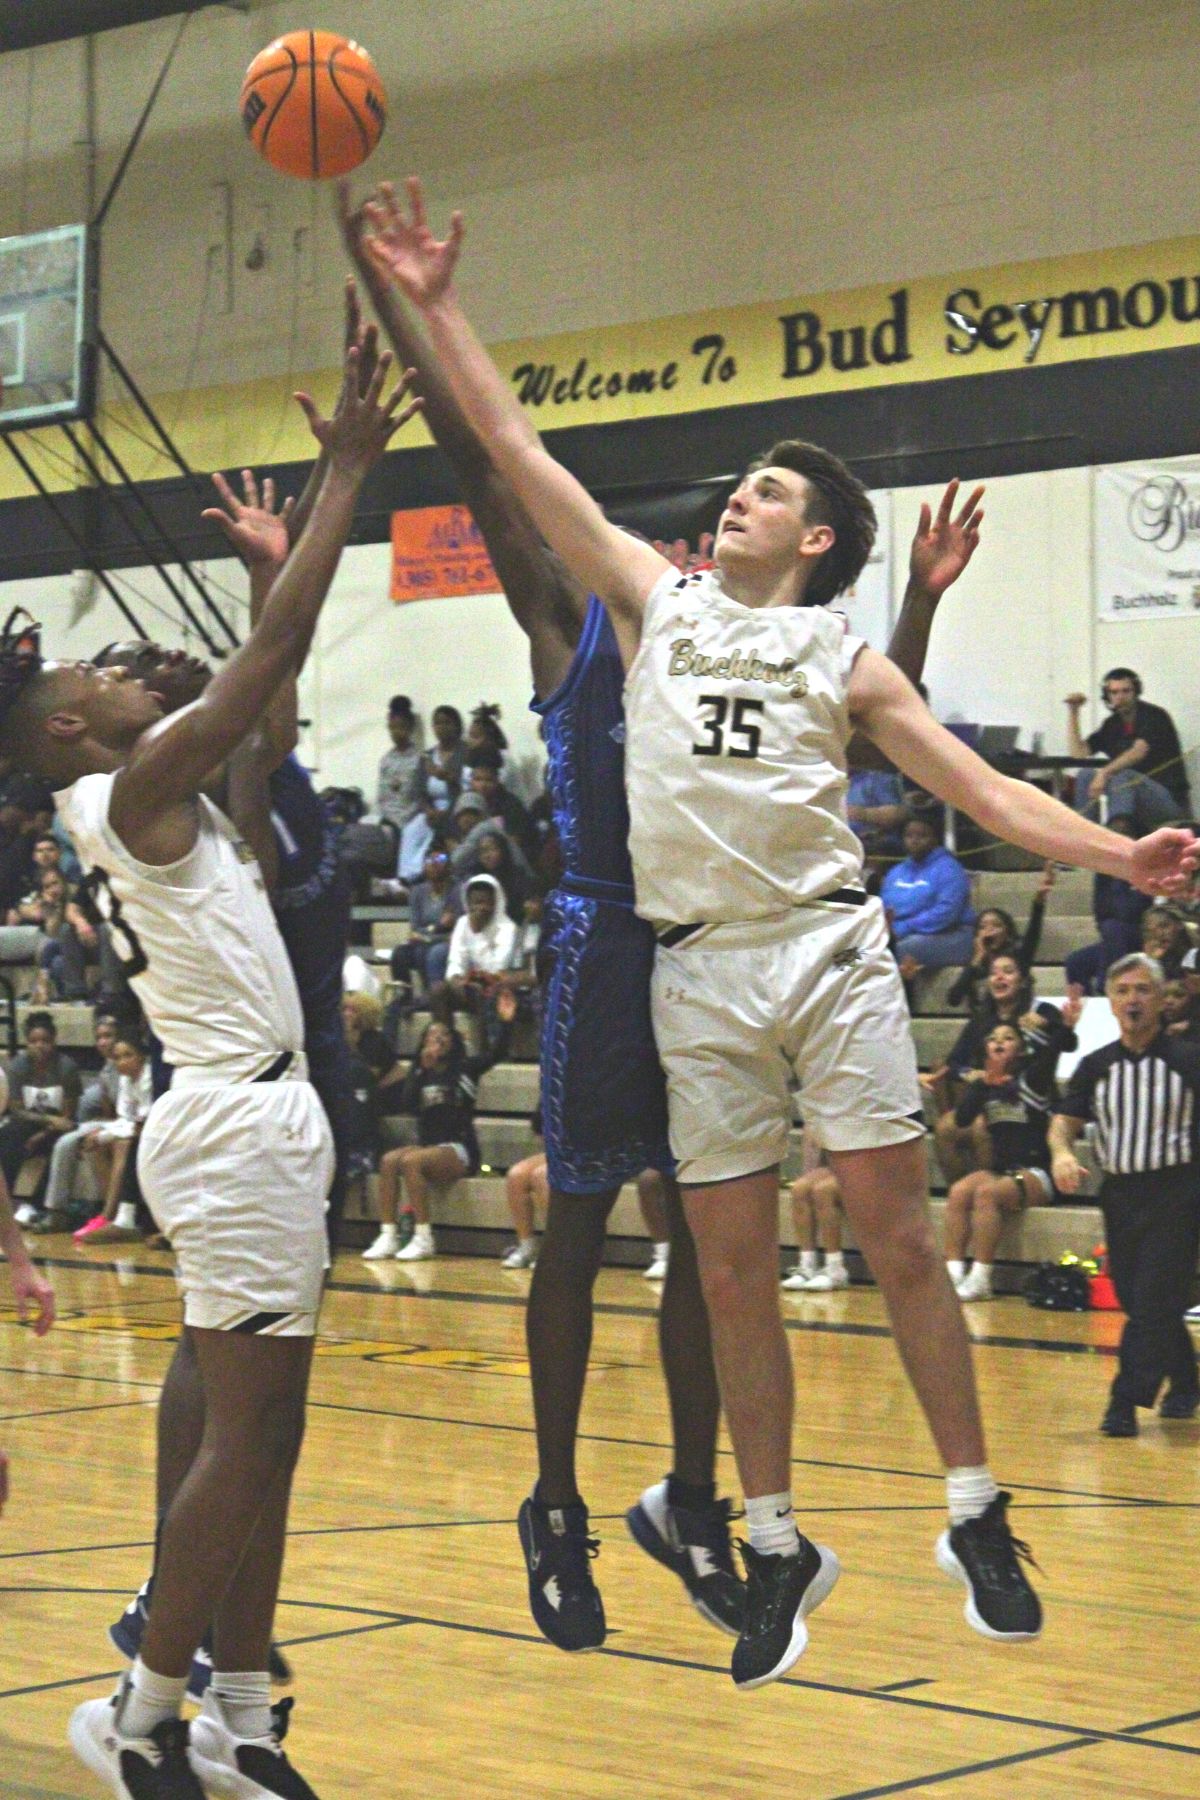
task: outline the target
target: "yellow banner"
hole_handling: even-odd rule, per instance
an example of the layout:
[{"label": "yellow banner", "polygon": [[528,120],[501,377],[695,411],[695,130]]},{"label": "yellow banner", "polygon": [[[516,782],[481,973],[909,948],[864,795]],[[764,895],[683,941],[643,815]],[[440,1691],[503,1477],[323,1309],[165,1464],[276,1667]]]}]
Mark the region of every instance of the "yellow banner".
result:
[{"label": "yellow banner", "polygon": [[[1178,238],[1147,245],[926,277],[504,344],[492,348],[496,362],[540,429],[612,423],[804,396],[1005,371],[1032,370],[1087,358],[1137,354],[1200,343],[1200,238]],[[300,413],[280,414],[280,377],[154,396],[186,458],[198,470],[307,459],[314,449]],[[105,416],[138,480],[175,473],[161,453],[151,454],[126,429],[145,434],[131,410],[116,404]],[[332,362],[326,369],[290,378],[289,386],[307,387],[326,408],[336,400],[339,373]],[[47,458],[36,453],[35,458],[50,487],[71,487],[59,438],[46,435]],[[0,494],[28,493],[23,477],[0,464]],[[403,433],[402,448],[429,442],[424,426],[418,420]]]}]

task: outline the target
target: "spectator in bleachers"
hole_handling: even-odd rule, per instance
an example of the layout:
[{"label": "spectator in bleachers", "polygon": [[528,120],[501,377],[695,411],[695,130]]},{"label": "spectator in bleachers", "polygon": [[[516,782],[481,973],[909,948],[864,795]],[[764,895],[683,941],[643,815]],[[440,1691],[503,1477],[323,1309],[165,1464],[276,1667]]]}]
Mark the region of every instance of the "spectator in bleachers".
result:
[{"label": "spectator in bleachers", "polygon": [[882,883],[881,898],[890,920],[896,958],[906,979],[923,968],[943,968],[965,961],[971,953],[974,916],[967,872],[949,850],[939,843],[936,827],[926,816],[910,815],[902,833],[906,859],[888,871]]},{"label": "spectator in bleachers", "polygon": [[508,748],[508,740],[500,725],[501,709],[500,704],[481,702],[471,713],[465,740],[469,764],[473,752],[485,746],[498,752],[502,760]]},{"label": "spectator in bleachers", "polygon": [[1182,1038],[1189,1042],[1200,1042],[1200,1006],[1186,979],[1178,978],[1165,981],[1162,990],[1162,1015],[1167,1035]]},{"label": "spectator in bleachers", "polygon": [[849,1287],[849,1275],[844,1261],[842,1229],[844,1212],[839,1184],[820,1151],[805,1134],[804,1172],[791,1185],[790,1196],[798,1249],[798,1261],[785,1275],[781,1285],[788,1291],[827,1292]]},{"label": "spectator in bleachers", "polygon": [[490,875],[500,884],[508,914],[517,923],[522,923],[532,892],[532,881],[519,863],[511,840],[505,833],[490,828],[480,837],[477,849],[477,872]]},{"label": "spectator in bleachers", "polygon": [[355,1151],[360,1173],[363,1167],[373,1167],[378,1144],[378,1120],[398,1110],[401,1102],[404,1069],[382,1028],[383,1008],[377,996],[364,991],[344,993],[342,1001],[343,1028],[351,1059],[351,1073],[355,1096]]},{"label": "spectator in bleachers", "polygon": [[0,1124],[0,1168],[11,1192],[24,1162],[31,1156],[49,1156],[57,1139],[74,1130],[81,1089],[79,1073],[75,1063],[58,1049],[56,1024],[48,1011],[32,1010],[26,1016],[24,1030],[25,1048],[13,1058],[7,1069],[10,1098],[9,1113]]},{"label": "spectator in bleachers", "polygon": [[502,890],[493,876],[481,874],[469,880],[465,891],[466,914],[456,922],[450,940],[445,979],[431,994],[431,1008],[436,1018],[449,1025],[454,1009],[464,1009],[487,1025],[489,1014],[494,1012],[496,995],[504,985],[503,978],[512,971],[518,946],[518,929],[505,910]]},{"label": "spectator in bleachers", "polygon": [[467,764],[471,789],[483,799],[487,817],[501,828],[518,846],[527,862],[538,853],[538,839],[528,811],[518,797],[502,784],[500,773],[502,765],[502,754],[493,746],[486,744],[468,753]]},{"label": "spectator in bleachers", "polygon": [[1188,782],[1178,733],[1169,712],[1142,699],[1142,681],[1133,669],[1117,666],[1104,675],[1101,692],[1109,717],[1084,740],[1079,729],[1080,713],[1087,696],[1078,692],[1067,697],[1069,754],[1080,757],[1103,756],[1108,759],[1102,768],[1081,770],[1076,777],[1075,803],[1078,810],[1098,814],[1101,795],[1107,799],[1109,810],[1131,815],[1136,824],[1135,836],[1187,815],[1191,809]]},{"label": "spectator in bleachers", "polygon": [[448,855],[441,848],[433,848],[425,859],[423,879],[412,886],[409,896],[410,935],[407,941],[396,945],[391,952],[391,974],[400,991],[401,1012],[411,1009],[413,975],[419,975],[427,991],[444,980],[452,930],[463,912],[463,898],[460,885],[453,879]]},{"label": "spectator in bleachers", "polygon": [[[1104,992],[1107,970],[1111,963],[1139,948],[1142,936],[1142,918],[1151,904],[1151,898],[1117,877],[1097,874],[1093,878],[1092,908],[1098,931],[1098,941],[1070,952],[1064,961],[1069,992],[1097,996]],[[1109,818],[1108,828],[1124,836],[1135,836],[1133,819],[1124,814]]]},{"label": "spectator in bleachers", "polygon": [[[63,1228],[69,1223],[84,1140],[106,1122],[116,1118],[120,1073],[113,1059],[120,1028],[115,1016],[101,1013],[94,1020],[94,1047],[100,1059],[100,1069],[84,1077],[75,1130],[58,1137],[52,1150],[42,1216],[49,1229]],[[38,1212],[27,1202],[18,1215],[20,1222],[37,1228]]]},{"label": "spectator in bleachers", "polygon": [[846,805],[848,823],[862,843],[866,858],[898,856],[902,849],[902,830],[907,816],[902,779],[895,770],[851,768]]},{"label": "spectator in bleachers", "polygon": [[99,955],[99,934],[72,897],[66,878],[58,867],[45,867],[39,874],[37,890],[8,913],[8,924],[37,924],[39,931],[37,954],[38,972],[31,997],[35,1004],[43,1005],[52,1000],[77,1000],[86,998],[88,990],[85,969],[87,958]]},{"label": "spectator in bleachers", "polygon": [[421,754],[414,742],[418,721],[409,698],[397,693],[389,702],[386,724],[393,747],[383,755],[379,764],[376,809],[382,820],[394,828],[398,840],[405,826],[417,811],[421,800],[419,777]]},{"label": "spectator in bleachers", "polygon": [[398,872],[401,881],[419,880],[426,854],[435,837],[444,831],[449,816],[462,788],[465,754],[461,713],[454,707],[443,704],[434,709],[431,720],[435,743],[420,754],[413,792],[415,811],[401,832]]},{"label": "spectator in bleachers", "polygon": [[13,776],[6,781],[0,791],[0,915],[4,915],[35,887],[37,874],[34,846],[44,832],[41,821],[45,817],[44,792],[40,783],[23,776]]},{"label": "spectator in bleachers", "polygon": [[[381,1156],[379,1170],[380,1234],[362,1255],[367,1261],[393,1257],[400,1261],[431,1260],[436,1254],[430,1206],[430,1189],[449,1185],[478,1171],[481,1159],[473,1121],[481,1078],[507,1051],[512,1023],[516,1015],[516,998],[511,992],[501,991],[496,1000],[499,1028],[491,1046],[480,1055],[470,1056],[458,1031],[435,1018],[424,1031],[403,1087],[403,1110],[416,1116],[418,1143],[388,1150]],[[403,1189],[415,1220],[410,1243],[399,1246],[398,1219]]]},{"label": "spectator in bleachers", "polygon": [[983,908],[976,918],[971,956],[949,989],[947,1000],[953,1006],[965,1004],[970,1011],[980,1003],[991,959],[998,952],[1013,951],[1025,969],[1032,969],[1040,942],[1047,900],[1057,878],[1054,864],[1047,863],[1032,901],[1024,933],[1020,933],[1012,915],[1004,908],[993,906]]},{"label": "spectator in bleachers", "polygon": [[85,1151],[93,1163],[103,1200],[102,1210],[73,1234],[77,1245],[140,1241],[142,1235],[136,1219],[141,1197],[136,1174],[136,1146],[154,1099],[149,1059],[140,1040],[128,1034],[118,1035],[113,1048],[112,1061],[118,1075],[118,1092],[113,1120],[104,1122],[84,1140]]},{"label": "spectator in bleachers", "polygon": [[527,893],[535,886],[532,869],[519,845],[494,818],[487,816],[485,798],[473,789],[469,789],[456,801],[452,829],[457,838],[450,850],[452,873],[461,881],[476,873],[486,872],[480,854],[483,841],[490,836],[499,836],[507,847],[507,858],[516,872],[518,880],[525,884]]},{"label": "spectator in bleachers", "polygon": [[1012,1024],[998,1024],[986,1038],[984,1068],[971,1071],[954,1116],[960,1131],[981,1125],[986,1151],[983,1166],[953,1182],[947,1198],[944,1246],[948,1269],[960,1300],[971,1302],[991,1299],[994,1257],[1005,1220],[1029,1205],[1048,1205],[1057,1195],[1049,1171],[1047,1136],[1050,1113],[1057,1096],[1055,1072],[1060,1054],[1076,1045],[1074,1030],[1083,1004],[1077,999],[1067,1001],[1058,1016],[1027,1033]]},{"label": "spectator in bleachers", "polygon": [[1145,954],[1153,958],[1160,964],[1165,978],[1176,979],[1184,973],[1185,961],[1192,947],[1192,943],[1187,927],[1179,913],[1169,906],[1154,903],[1143,913],[1141,925],[1141,947]]}]

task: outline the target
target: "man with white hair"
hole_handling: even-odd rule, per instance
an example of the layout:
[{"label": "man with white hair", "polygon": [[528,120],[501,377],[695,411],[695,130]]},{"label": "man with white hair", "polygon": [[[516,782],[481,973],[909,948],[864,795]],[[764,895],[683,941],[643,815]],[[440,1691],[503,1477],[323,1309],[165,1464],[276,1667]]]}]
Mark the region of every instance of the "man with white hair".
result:
[{"label": "man with white hair", "polygon": [[1163,969],[1153,958],[1136,952],[1115,962],[1108,972],[1107,993],[1121,1033],[1118,1040],[1081,1058],[1049,1133],[1053,1179],[1061,1192],[1076,1193],[1084,1175],[1072,1146],[1087,1121],[1095,1122],[1095,1152],[1104,1175],[1098,1200],[1104,1216],[1110,1272],[1127,1319],[1120,1346],[1119,1366],[1099,1430],[1112,1438],[1138,1435],[1137,1407],[1152,1408],[1165,1379],[1169,1384],[1158,1410],[1165,1420],[1190,1420],[1200,1408],[1200,1377],[1195,1350],[1184,1319],[1200,1253],[1200,1174],[1197,1132],[1200,1121],[1200,1047],[1165,1033],[1162,1022]]}]

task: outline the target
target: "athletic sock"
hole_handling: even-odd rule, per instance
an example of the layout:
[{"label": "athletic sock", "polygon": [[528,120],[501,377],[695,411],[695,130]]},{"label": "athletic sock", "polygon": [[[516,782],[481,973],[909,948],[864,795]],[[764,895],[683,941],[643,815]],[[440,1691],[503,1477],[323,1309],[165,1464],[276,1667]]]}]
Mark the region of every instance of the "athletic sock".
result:
[{"label": "athletic sock", "polygon": [[712,1505],[715,1499],[716,1489],[714,1482],[695,1485],[687,1483],[673,1473],[667,1476],[667,1504],[673,1508],[680,1508],[692,1512],[703,1512]]},{"label": "athletic sock", "polygon": [[135,1659],[117,1719],[118,1736],[129,1738],[146,1738],[159,1723],[180,1716],[189,1677],[176,1678],[161,1676],[147,1668],[140,1656]]},{"label": "athletic sock", "polygon": [[669,1240],[662,1242],[653,1243],[654,1260],[658,1261],[667,1262],[669,1258],[670,1248]]},{"label": "athletic sock", "polygon": [[830,1273],[845,1273],[844,1253],[840,1251],[827,1251],[825,1257],[825,1270]]},{"label": "athletic sock", "polygon": [[267,1671],[233,1672],[214,1672],[210,1689],[219,1704],[222,1715],[232,1734],[241,1739],[266,1738],[271,1729],[270,1683]]},{"label": "athletic sock", "polygon": [[533,1236],[519,1238],[519,1248],[523,1251],[530,1253],[534,1252],[536,1248],[536,1238]]},{"label": "athletic sock", "polygon": [[114,1223],[119,1229],[132,1230],[136,1228],[136,1205],[132,1203],[122,1203],[118,1205]]},{"label": "athletic sock", "polygon": [[958,1467],[947,1470],[946,1480],[948,1509],[952,1527],[981,1515],[996,1497],[1000,1490],[986,1464],[972,1467]]},{"label": "athletic sock", "polygon": [[752,1548],[762,1554],[793,1556],[799,1554],[800,1542],[794,1516],[792,1497],[789,1491],[746,1499],[745,1508],[750,1543]]},{"label": "athletic sock", "polygon": [[808,1249],[800,1251],[799,1266],[802,1274],[810,1276],[818,1272],[820,1265],[819,1253],[814,1249]]},{"label": "athletic sock", "polygon": [[972,1277],[976,1279],[981,1283],[985,1282],[990,1285],[994,1265],[976,1260],[972,1266]]},{"label": "athletic sock", "polygon": [[947,1259],[946,1266],[952,1283],[957,1283],[963,1280],[966,1272],[965,1260],[959,1259]]}]

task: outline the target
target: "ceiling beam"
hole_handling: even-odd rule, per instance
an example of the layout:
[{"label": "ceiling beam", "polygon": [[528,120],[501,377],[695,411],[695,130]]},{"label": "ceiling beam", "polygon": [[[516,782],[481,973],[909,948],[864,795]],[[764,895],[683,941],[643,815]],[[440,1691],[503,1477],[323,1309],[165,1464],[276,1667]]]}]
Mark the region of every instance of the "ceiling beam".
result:
[{"label": "ceiling beam", "polygon": [[[182,13],[202,10],[211,0],[10,0],[0,6],[0,51],[17,50]],[[245,0],[229,0],[233,10],[245,10]]]}]

